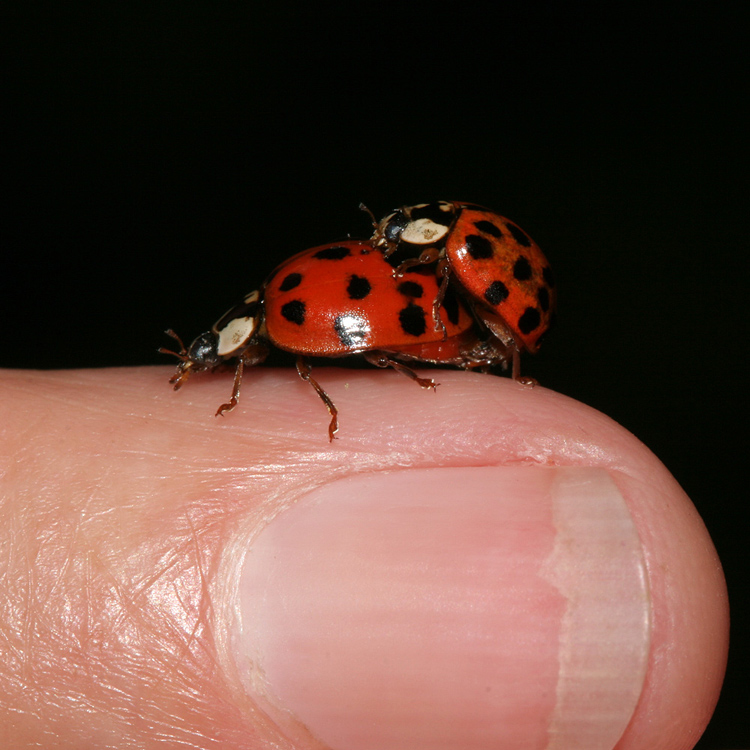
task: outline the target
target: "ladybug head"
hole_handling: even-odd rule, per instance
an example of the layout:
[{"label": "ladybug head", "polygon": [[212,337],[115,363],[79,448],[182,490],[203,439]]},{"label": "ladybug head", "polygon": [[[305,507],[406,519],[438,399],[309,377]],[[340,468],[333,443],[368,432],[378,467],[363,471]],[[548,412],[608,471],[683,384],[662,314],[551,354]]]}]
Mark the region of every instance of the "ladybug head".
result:
[{"label": "ladybug head", "polygon": [[403,233],[410,223],[410,219],[408,215],[408,208],[403,208],[395,211],[387,216],[375,225],[375,231],[372,238],[373,244],[377,247],[383,248],[388,253],[393,252],[397,247],[401,239]]},{"label": "ladybug head", "polygon": [[364,203],[360,203],[359,208],[368,214],[372,222],[374,232],[371,238],[372,245],[384,251],[386,257],[396,249],[401,239],[401,235],[410,222],[409,213],[411,207],[403,207],[394,211],[378,222],[373,213]]},{"label": "ladybug head", "polygon": [[452,203],[445,201],[403,207],[393,212],[376,225],[372,241],[375,246],[383,248],[386,256],[394,252],[398,245],[403,242],[419,248],[444,242],[455,219],[456,206]]},{"label": "ladybug head", "polygon": [[180,361],[174,374],[170,379],[170,384],[174,385],[175,390],[179,389],[192,372],[200,371],[214,367],[221,363],[222,359],[218,353],[219,338],[213,330],[204,333],[197,337],[187,349],[181,339],[171,328],[165,332],[176,340],[181,350],[177,352],[160,347],[159,352],[176,356]]},{"label": "ladybug head", "polygon": [[211,330],[201,334],[186,348],[178,335],[170,329],[166,333],[176,339],[180,347],[180,351],[176,352],[162,348],[158,351],[176,356],[180,361],[174,374],[169,382],[178,390],[191,373],[215,368],[227,359],[240,356],[255,341],[263,319],[259,291],[254,291],[245,297],[243,301],[231,309],[215,324]]}]

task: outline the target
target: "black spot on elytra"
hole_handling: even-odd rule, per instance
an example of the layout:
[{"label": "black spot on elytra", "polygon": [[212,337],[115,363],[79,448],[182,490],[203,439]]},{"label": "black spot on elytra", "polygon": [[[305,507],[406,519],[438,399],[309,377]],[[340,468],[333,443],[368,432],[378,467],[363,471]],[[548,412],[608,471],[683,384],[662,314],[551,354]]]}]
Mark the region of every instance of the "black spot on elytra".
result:
[{"label": "black spot on elytra", "polygon": [[442,305],[445,310],[449,320],[452,324],[457,325],[459,320],[459,304],[456,296],[449,287],[446,293]]},{"label": "black spot on elytra", "polygon": [[548,312],[550,305],[550,298],[549,293],[546,287],[541,287],[538,291],[537,296],[540,306],[543,312]]},{"label": "black spot on elytra", "polygon": [[530,247],[532,243],[531,239],[518,227],[511,223],[507,223],[506,226],[518,244],[519,244],[525,247]]},{"label": "black spot on elytra", "polygon": [[298,273],[294,272],[287,275],[282,281],[279,287],[279,291],[287,291],[291,290],[295,288],[299,285],[302,280],[302,275]]},{"label": "black spot on elytra", "polygon": [[367,338],[370,329],[365,319],[349,314],[345,314],[337,317],[334,322],[334,329],[343,345],[351,349],[356,349],[367,345]]},{"label": "black spot on elytra", "polygon": [[306,307],[304,302],[300,300],[293,300],[282,305],[281,312],[282,316],[287,320],[301,326],[305,320]]},{"label": "black spot on elytra", "polygon": [[491,241],[479,235],[468,235],[466,238],[466,247],[473,259],[478,260],[491,258],[493,255],[493,249]]},{"label": "black spot on elytra", "polygon": [[475,228],[481,232],[492,236],[496,238],[499,238],[503,236],[500,228],[490,221],[486,220],[481,220],[474,223]]},{"label": "black spot on elytra", "polygon": [[402,330],[409,335],[416,337],[423,335],[426,330],[426,314],[424,308],[411,302],[399,312],[399,319]]},{"label": "black spot on elytra", "polygon": [[333,246],[331,247],[324,248],[314,253],[313,257],[324,260],[340,260],[351,255],[350,249],[342,246]]},{"label": "black spot on elytra", "polygon": [[527,258],[523,256],[519,256],[513,267],[513,274],[515,279],[519,281],[525,281],[531,278],[532,273],[532,269]]},{"label": "black spot on elytra", "polygon": [[417,208],[412,208],[410,215],[412,221],[425,218],[437,224],[445,226],[449,226],[453,220],[453,211],[445,211],[440,209],[440,204],[436,202],[427,204]]},{"label": "black spot on elytra", "polygon": [[541,317],[539,311],[535,308],[528,306],[518,321],[518,329],[525,334],[529,334],[541,325]]},{"label": "black spot on elytra", "polygon": [[370,283],[367,278],[354,275],[349,278],[349,283],[347,287],[347,293],[350,299],[354,299],[358,300],[363,299],[370,294],[372,288]]},{"label": "black spot on elytra", "polygon": [[555,288],[555,280],[554,275],[550,267],[545,267],[542,272],[542,277],[543,275],[544,280],[550,288]]},{"label": "black spot on elytra", "polygon": [[422,285],[417,282],[407,280],[399,283],[397,289],[403,296],[414,298],[422,298],[424,291]]},{"label": "black spot on elytra", "polygon": [[496,306],[503,302],[508,297],[509,293],[508,289],[504,283],[500,281],[495,281],[487,287],[484,293],[484,297],[491,305]]}]

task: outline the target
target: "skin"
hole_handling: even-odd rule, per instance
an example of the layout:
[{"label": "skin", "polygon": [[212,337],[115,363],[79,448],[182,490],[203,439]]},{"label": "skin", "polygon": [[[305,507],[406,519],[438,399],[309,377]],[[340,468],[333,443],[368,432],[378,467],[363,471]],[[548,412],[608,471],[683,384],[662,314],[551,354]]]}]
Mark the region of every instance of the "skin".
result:
[{"label": "skin", "polygon": [[436,394],[424,392],[397,373],[316,368],[314,372],[340,409],[340,439],[328,444],[326,411],[313,392],[292,370],[252,369],[246,376],[240,406],[227,417],[213,418],[215,407],[227,399],[231,377],[197,375],[176,395],[166,385],[171,368],[135,368],[65,372],[2,372],[0,379],[0,724],[8,748],[168,747],[221,748],[319,747],[311,740],[286,745],[275,726],[252,706],[233,679],[221,635],[227,599],[221,568],[237,526],[289,503],[295,488],[313,487],[356,473],[407,467],[489,466],[527,462],[545,465],[604,467],[613,474],[635,521],[644,551],[653,606],[652,652],[641,699],[617,750],[692,748],[713,712],[723,676],[727,645],[727,603],[722,572],[704,525],[682,490],[646,447],[602,414],[541,387],[525,388],[504,378],[457,372],[429,371],[441,384]]}]

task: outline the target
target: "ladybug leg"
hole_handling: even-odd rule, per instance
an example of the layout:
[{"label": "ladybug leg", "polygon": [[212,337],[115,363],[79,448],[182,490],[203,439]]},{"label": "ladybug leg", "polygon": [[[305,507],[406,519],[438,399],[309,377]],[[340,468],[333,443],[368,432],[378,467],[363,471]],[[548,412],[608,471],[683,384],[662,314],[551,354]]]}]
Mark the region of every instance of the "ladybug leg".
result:
[{"label": "ladybug leg", "polygon": [[382,352],[373,351],[371,352],[363,352],[363,357],[371,364],[378,367],[383,368],[389,367],[417,382],[423,388],[431,388],[435,391],[438,384],[433,380],[419,377],[412,369],[389,357]]},{"label": "ladybug leg", "polygon": [[441,256],[441,252],[439,248],[435,247],[428,247],[416,258],[411,258],[404,261],[396,268],[394,275],[397,276],[403,276],[408,269],[416,266],[429,264],[438,261]]},{"label": "ladybug leg", "polygon": [[437,332],[442,331],[443,340],[447,340],[447,330],[440,316],[440,308],[443,303],[450,279],[450,267],[446,259],[442,259],[438,264],[438,274],[441,278],[441,282],[437,294],[433,303],[433,308],[432,313],[435,324],[434,329]]},{"label": "ladybug leg", "polygon": [[223,415],[227,412],[231,411],[238,405],[242,379],[245,366],[252,366],[260,363],[265,360],[268,354],[268,347],[264,344],[256,344],[248,348],[238,359],[230,401],[221,405],[216,412],[215,416]]},{"label": "ladybug leg", "polygon": [[233,385],[232,394],[229,402],[221,405],[216,412],[215,416],[221,415],[234,409],[238,403],[239,399],[242,377],[244,369],[244,362],[242,357],[239,357],[237,365]]},{"label": "ladybug leg", "polygon": [[296,363],[297,371],[301,379],[309,383],[314,389],[326,406],[331,417],[328,431],[329,437],[329,441],[333,441],[338,430],[338,411],[334,404],[328,395],[311,375],[310,365],[304,357],[299,356]]},{"label": "ladybug leg", "polygon": [[176,371],[168,381],[171,386],[172,384],[175,391],[180,389],[191,373],[191,369],[188,362],[187,364],[180,363],[177,367]]},{"label": "ladybug leg", "polygon": [[512,361],[512,379],[523,386],[532,388],[539,383],[534,378],[521,376],[520,371],[520,351],[514,347]]}]

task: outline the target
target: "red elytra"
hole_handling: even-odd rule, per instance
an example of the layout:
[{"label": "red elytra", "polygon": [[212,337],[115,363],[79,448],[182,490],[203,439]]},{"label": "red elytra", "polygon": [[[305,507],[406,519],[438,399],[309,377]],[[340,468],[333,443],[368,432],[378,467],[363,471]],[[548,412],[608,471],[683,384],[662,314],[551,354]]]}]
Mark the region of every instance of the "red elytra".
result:
[{"label": "red elytra", "polygon": [[398,267],[398,274],[419,265],[436,264],[435,273],[441,281],[434,317],[451,279],[489,329],[511,350],[515,350],[513,370],[517,370],[517,353],[523,350],[537,351],[542,336],[550,326],[556,302],[554,279],[548,262],[537,244],[512,221],[484,207],[453,201],[441,201],[433,203],[402,207],[377,223],[372,241],[388,258],[397,252],[404,258]]},{"label": "red elytra", "polygon": [[214,368],[234,358],[237,362],[231,400],[218,408],[217,415],[231,411],[238,403],[244,367],[259,364],[267,357],[270,345],[297,355],[297,371],[315,390],[330,412],[329,437],[332,441],[338,428],[337,408],[311,374],[307,356],[340,357],[358,353],[377,367],[390,367],[414,380],[424,388],[436,388],[434,380],[420,377],[402,362],[446,364],[468,369],[506,363],[509,354],[501,343],[492,338],[481,340],[472,316],[457,298],[449,293],[443,297],[438,313],[442,327],[438,332],[432,324],[432,313],[439,290],[438,279],[432,271],[419,265],[397,276],[383,253],[373,251],[372,242],[350,240],[311,248],[285,261],[272,273],[260,291],[252,292],[220,319],[209,332],[199,335],[187,349],[174,332],[168,331],[180,344],[180,352],[159,351],[176,355],[181,360],[170,382],[179,390],[191,373]]},{"label": "red elytra", "polygon": [[280,349],[305,355],[334,357],[367,351],[378,350],[401,355],[412,354],[421,359],[445,362],[462,358],[461,350],[466,340],[473,340],[473,319],[455,296],[445,300],[438,313],[446,334],[435,331],[431,321],[431,306],[438,292],[437,278],[428,269],[413,268],[400,277],[394,276],[394,268],[367,242],[347,241],[313,248],[294,256],[280,265],[264,285],[265,326],[268,339]]}]

